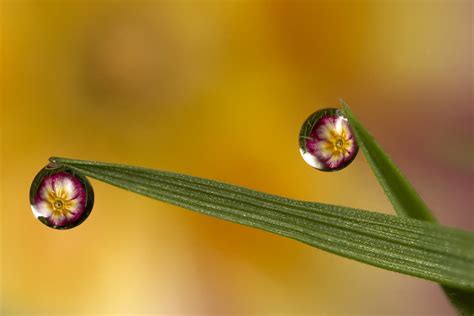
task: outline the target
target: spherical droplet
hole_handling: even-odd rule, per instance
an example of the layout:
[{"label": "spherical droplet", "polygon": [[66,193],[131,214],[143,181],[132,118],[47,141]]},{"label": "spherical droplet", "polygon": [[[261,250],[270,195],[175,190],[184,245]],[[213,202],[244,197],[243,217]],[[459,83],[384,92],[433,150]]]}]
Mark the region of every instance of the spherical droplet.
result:
[{"label": "spherical droplet", "polygon": [[343,169],[353,161],[357,154],[358,150],[358,146],[352,130],[347,119],[339,109],[324,109],[316,112],[309,116],[302,126],[299,137],[300,152],[303,158],[310,166],[323,171],[334,171]]},{"label": "spherical droplet", "polygon": [[94,201],[94,195],[92,187],[88,180],[82,175],[66,167],[49,164],[37,174],[32,183],[30,190],[30,203],[34,216],[44,224],[52,228],[59,229],[67,229],[75,227],[82,223],[89,215],[92,209]]}]

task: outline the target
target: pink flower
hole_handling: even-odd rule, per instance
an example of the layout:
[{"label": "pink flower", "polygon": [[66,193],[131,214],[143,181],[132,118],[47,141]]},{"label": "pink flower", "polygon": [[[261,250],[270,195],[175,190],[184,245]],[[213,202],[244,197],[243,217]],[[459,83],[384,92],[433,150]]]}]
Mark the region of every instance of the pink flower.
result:
[{"label": "pink flower", "polygon": [[38,178],[45,169],[43,169],[37,177],[40,182],[33,197],[32,209],[35,216],[48,226],[55,228],[68,228],[76,226],[81,222],[89,215],[92,205],[88,205],[85,184],[77,177],[65,171],[61,171],[54,173],[49,173],[42,177]]},{"label": "pink flower", "polygon": [[[340,114],[337,110],[322,110],[326,112],[315,121],[313,127],[309,131],[308,135],[304,135],[306,151],[302,153],[305,160],[312,166],[322,170],[330,171],[342,169],[352,162],[358,152],[358,147],[351,128],[346,118]],[[310,119],[319,113],[317,111]]]}]

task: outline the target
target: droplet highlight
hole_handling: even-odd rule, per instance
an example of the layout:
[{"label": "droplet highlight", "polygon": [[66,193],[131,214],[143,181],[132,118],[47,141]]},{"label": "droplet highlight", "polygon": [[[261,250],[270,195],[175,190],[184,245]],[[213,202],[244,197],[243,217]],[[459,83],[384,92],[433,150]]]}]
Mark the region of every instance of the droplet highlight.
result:
[{"label": "droplet highlight", "polygon": [[300,152],[305,162],[314,168],[324,171],[335,171],[340,170],[348,166],[355,158],[358,152],[358,145],[351,127],[347,119],[339,109],[330,108],[317,111],[308,117],[302,125],[299,136],[299,142]]},{"label": "droplet highlight", "polygon": [[37,219],[47,226],[56,229],[69,229],[77,226],[83,222],[89,215],[93,207],[94,199],[94,195],[92,187],[87,178],[80,174],[63,166],[59,166],[51,162],[37,174],[32,183],[30,189],[30,201],[32,212]]}]

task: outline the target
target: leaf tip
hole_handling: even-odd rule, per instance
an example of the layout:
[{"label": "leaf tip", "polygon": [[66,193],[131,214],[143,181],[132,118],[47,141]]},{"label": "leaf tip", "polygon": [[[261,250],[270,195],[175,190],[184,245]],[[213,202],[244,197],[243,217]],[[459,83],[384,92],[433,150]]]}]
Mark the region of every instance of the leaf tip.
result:
[{"label": "leaf tip", "polygon": [[339,101],[341,105],[343,112],[347,115],[351,113],[349,106],[344,100],[345,99],[339,98]]},{"label": "leaf tip", "polygon": [[58,165],[62,164],[64,162],[64,158],[53,156],[51,157],[49,157],[48,161],[53,164]]}]

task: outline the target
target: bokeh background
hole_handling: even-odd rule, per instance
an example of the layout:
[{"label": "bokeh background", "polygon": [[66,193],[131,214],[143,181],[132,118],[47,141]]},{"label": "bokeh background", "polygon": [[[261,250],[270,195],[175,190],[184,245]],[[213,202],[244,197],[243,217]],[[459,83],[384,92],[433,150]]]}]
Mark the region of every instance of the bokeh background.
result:
[{"label": "bokeh background", "polygon": [[1,14],[1,208],[2,212],[1,283],[2,315],[158,315],[163,314],[214,315],[446,315],[455,314],[437,284],[383,270],[329,254],[288,239],[205,216],[130,193],[92,180],[97,199],[89,220],[71,231],[55,231],[39,223],[29,210],[28,195],[31,180],[52,155],[138,165],[207,177],[289,197],[394,213],[361,154],[346,170],[328,174],[311,169],[301,158],[296,144],[301,123],[319,108],[337,106],[341,96],[409,178],[443,224],[473,230],[474,129],[472,42],[473,7],[471,1],[180,1],[2,1]]}]

